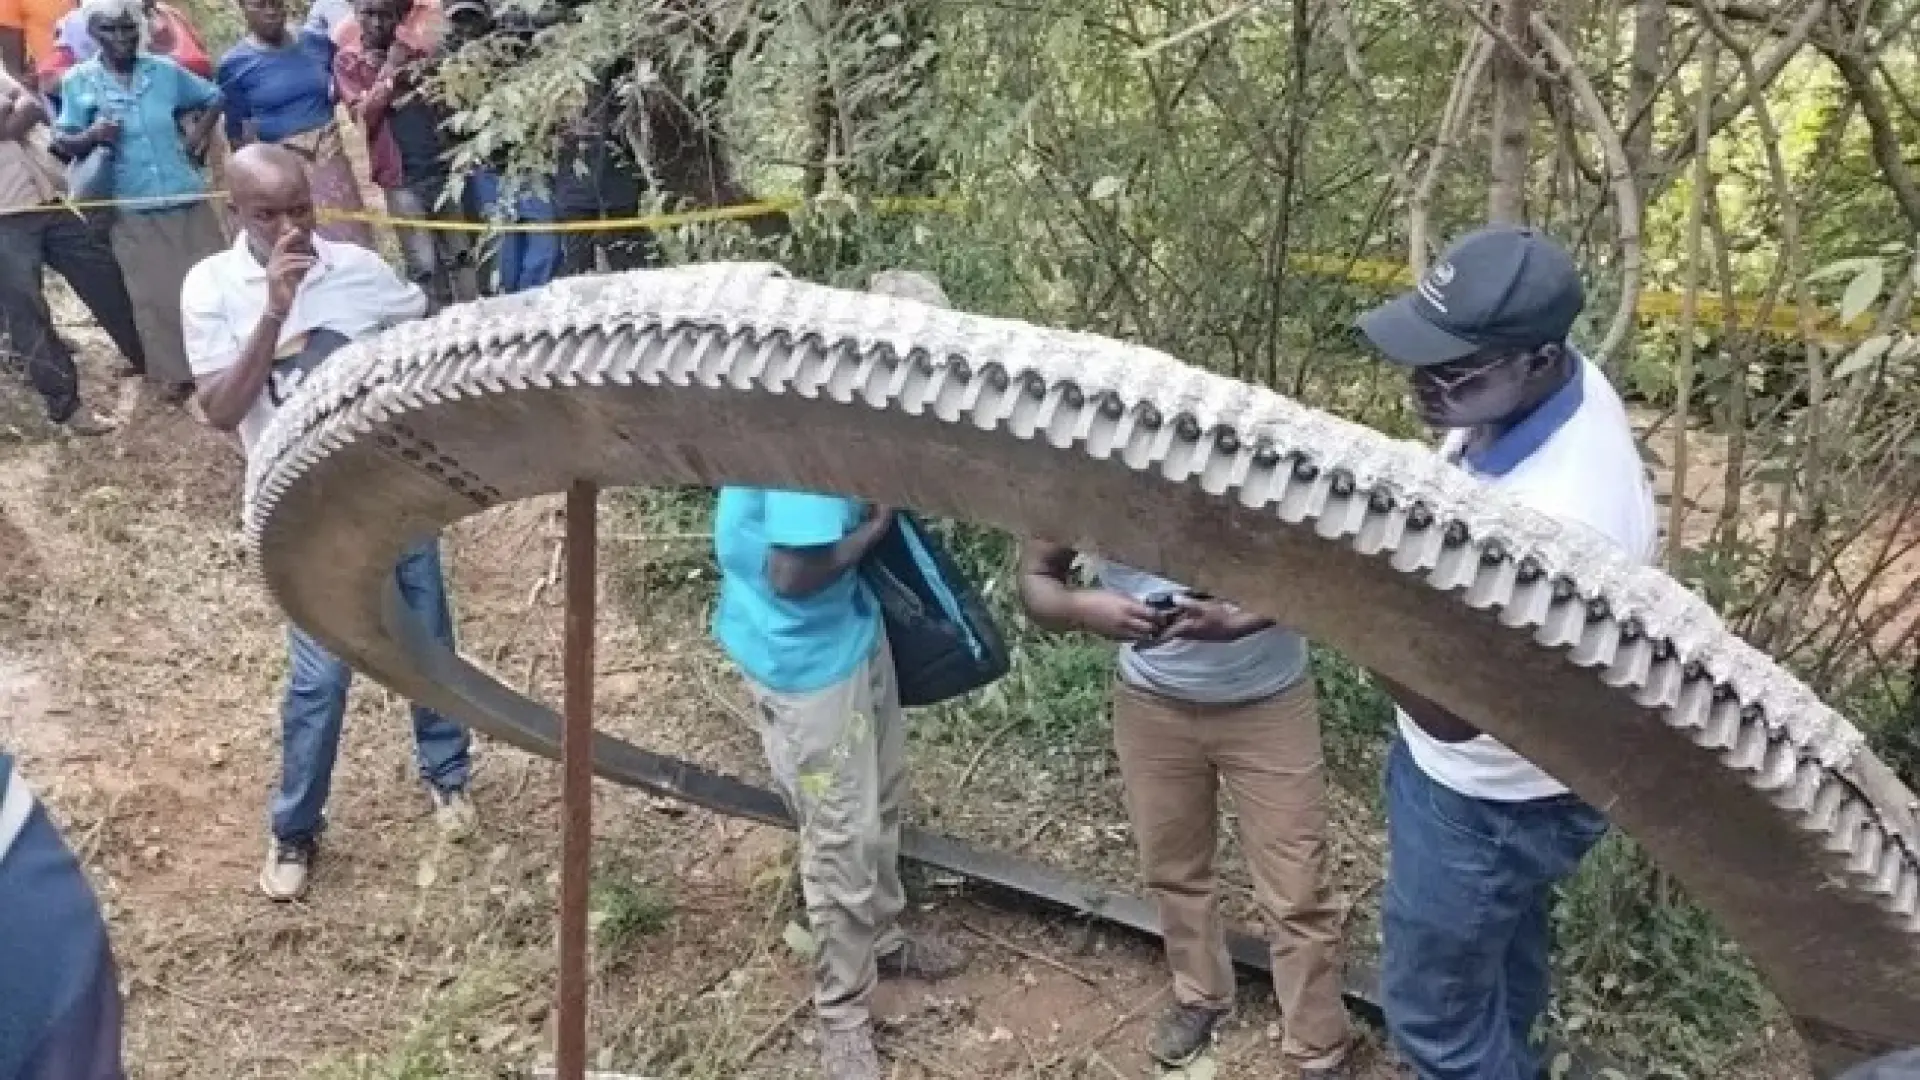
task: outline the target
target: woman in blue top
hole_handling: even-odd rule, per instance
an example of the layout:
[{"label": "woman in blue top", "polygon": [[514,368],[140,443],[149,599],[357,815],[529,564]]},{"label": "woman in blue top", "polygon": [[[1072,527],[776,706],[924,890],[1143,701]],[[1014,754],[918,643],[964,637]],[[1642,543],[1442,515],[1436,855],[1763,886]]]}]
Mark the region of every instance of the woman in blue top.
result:
[{"label": "woman in blue top", "polygon": [[[226,134],[235,148],[256,141],[275,143],[297,152],[308,164],[308,174],[316,206],[324,213],[329,210],[363,214],[365,207],[337,119],[332,73],[335,45],[327,34],[310,28],[289,29],[285,0],[240,0],[248,34],[218,61],[215,78],[226,97]],[[364,221],[337,219],[325,221],[315,232],[330,240],[375,247],[371,226]]]},{"label": "woman in blue top", "polygon": [[194,389],[180,325],[179,283],[196,261],[223,248],[228,240],[219,215],[208,200],[202,163],[223,104],[218,88],[170,60],[145,52],[147,21],[140,0],[89,0],[82,6],[89,32],[100,48],[96,57],[69,69],[61,84],[61,112],[55,125],[56,151],[77,160],[99,151],[110,155],[111,197],[127,203],[118,209],[110,235],[134,307],[135,321],[146,356],[148,378],[161,385],[167,401],[179,405]]}]

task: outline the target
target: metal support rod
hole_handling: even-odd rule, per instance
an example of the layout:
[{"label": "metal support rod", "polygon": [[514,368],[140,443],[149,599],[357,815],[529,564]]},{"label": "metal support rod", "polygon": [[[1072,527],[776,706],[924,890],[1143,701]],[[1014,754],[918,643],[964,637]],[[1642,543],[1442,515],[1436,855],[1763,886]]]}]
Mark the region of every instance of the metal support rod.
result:
[{"label": "metal support rod", "polygon": [[566,504],[564,653],[563,662],[564,695],[562,743],[562,856],[559,925],[559,975],[556,1063],[558,1080],[584,1080],[587,1054],[587,932],[591,853],[594,637],[596,616],[597,554],[597,484],[579,479],[570,486]]}]

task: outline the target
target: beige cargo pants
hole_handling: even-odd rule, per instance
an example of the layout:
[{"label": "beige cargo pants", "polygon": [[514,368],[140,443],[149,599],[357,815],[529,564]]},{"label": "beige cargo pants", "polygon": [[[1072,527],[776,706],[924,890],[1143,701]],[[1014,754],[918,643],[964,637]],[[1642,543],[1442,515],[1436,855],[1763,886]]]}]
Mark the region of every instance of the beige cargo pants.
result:
[{"label": "beige cargo pants", "polygon": [[1324,771],[1314,688],[1310,678],[1270,699],[1238,706],[1201,706],[1177,701],[1115,682],[1113,728],[1129,816],[1136,836],[1147,890],[1157,905],[1178,1002],[1221,1009],[1232,1005],[1235,983],[1215,894],[1220,787],[1225,787],[1236,809],[1242,846],[1269,929],[1273,982],[1284,1022],[1283,1054],[1298,1067],[1326,1067],[1340,1062],[1348,1047],[1351,1029],[1341,996],[1340,911],[1326,899],[1321,880],[1327,814]]},{"label": "beige cargo pants", "polygon": [[891,654],[883,633],[867,660],[842,683],[808,694],[777,693],[746,680],[757,706],[759,731],[772,772],[799,824],[801,877],[810,928],[816,941],[815,1002],[822,1024],[831,1029],[855,1028],[869,1020],[868,1002],[877,977],[876,960],[904,943],[896,921],[906,902],[898,871],[902,803],[906,794],[905,757],[906,724],[899,702]]}]

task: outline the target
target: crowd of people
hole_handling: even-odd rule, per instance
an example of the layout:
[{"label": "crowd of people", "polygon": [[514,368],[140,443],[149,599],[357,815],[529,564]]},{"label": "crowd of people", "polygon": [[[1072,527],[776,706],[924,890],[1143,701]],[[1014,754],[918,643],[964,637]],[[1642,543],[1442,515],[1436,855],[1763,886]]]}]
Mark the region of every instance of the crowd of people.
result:
[{"label": "crowd of people", "polygon": [[[306,376],[338,348],[476,293],[484,276],[459,235],[403,230],[399,273],[374,250],[339,114],[366,140],[371,181],[395,216],[476,215],[474,203],[451,203],[446,119],[419,85],[437,58],[489,29],[482,0],[319,2],[296,29],[280,0],[242,0],[247,35],[213,62],[192,26],[167,4],[92,0],[70,13],[56,0],[0,0],[0,316],[52,420],[79,434],[103,428],[81,411],[72,353],[54,330],[39,280],[43,264],[63,275],[137,373],[249,450]],[[1270,941],[1285,1055],[1305,1080],[1348,1077],[1355,1036],[1341,997],[1341,913],[1325,889],[1326,778],[1308,645],[1279,612],[1259,615],[1143,570],[1038,537],[1023,544],[1018,596],[1036,624],[1117,644],[1111,711],[1116,752],[1145,889],[1158,906],[1174,1000],[1153,1026],[1146,1049],[1166,1066],[1186,1065],[1207,1048],[1236,995],[1216,893],[1221,792],[1231,800]],[[720,490],[713,533],[722,582],[711,631],[748,685],[769,766],[798,822],[800,880],[815,941],[814,986],[822,1070],[828,1080],[880,1080],[869,1000],[881,977],[946,978],[967,966],[963,950],[909,925],[898,863],[908,784],[906,725],[884,619],[859,566],[894,524],[894,509],[832,494],[729,486]],[[1385,782],[1389,855],[1382,902],[1382,999],[1392,1044],[1419,1080],[1534,1080],[1543,1073],[1537,1033],[1549,999],[1549,898],[1609,827],[1602,813],[1466,719],[1381,674],[1399,710]],[[1571,257],[1538,230],[1495,226],[1458,240],[1412,290],[1362,317],[1360,327],[1384,360],[1405,370],[1420,417],[1446,434],[1439,453],[1457,467],[1545,514],[1595,530],[1641,561],[1655,553],[1655,501],[1618,393],[1567,341],[1585,298]],[[0,1080],[112,1080],[120,1076],[120,1008],[111,948],[78,866],[4,755],[0,762],[0,1029]],[[318,641],[289,626],[279,785],[271,796],[261,891],[278,902],[306,896],[319,846],[352,673]],[[497,175],[467,188],[495,216],[619,216],[640,194],[600,98],[560,148],[574,180],[503,209]],[[605,235],[588,244],[519,233],[484,288],[511,291],[600,265],[640,266],[659,257],[646,235]],[[456,838],[474,830],[469,737],[457,719],[415,707],[416,766],[434,819]],[[404,552],[393,571],[399,595],[444,643],[454,642],[437,540]],[[944,305],[937,282],[883,274],[872,287]],[[121,203],[108,214],[74,209],[66,200],[83,180]],[[209,198],[208,164],[224,140],[225,214]]]},{"label": "crowd of people", "polygon": [[[553,149],[556,169],[546,185],[509,182],[498,160],[456,178],[453,161],[459,146],[445,105],[427,87],[439,63],[468,44],[493,35],[521,44],[530,36],[525,16],[495,14],[486,0],[320,0],[296,23],[283,0],[239,0],[245,34],[218,53],[178,7],[146,0],[0,0],[0,240],[0,282],[0,322],[52,422],[71,435],[111,431],[111,419],[83,406],[70,347],[55,331],[41,280],[45,267],[62,276],[124,357],[123,376],[147,378],[162,403],[186,405],[197,387],[181,323],[179,286],[194,264],[232,245],[240,230],[223,182],[232,151],[255,143],[280,146],[300,157],[316,204],[318,237],[377,251],[378,235],[362,195],[364,181],[380,192],[407,279],[422,286],[433,309],[488,293],[532,289],[562,274],[646,266],[659,259],[650,232],[633,228],[600,235],[513,231],[483,250],[471,231],[417,227],[414,223],[618,219],[638,215],[645,182],[615,121],[619,70],[604,72],[587,109]],[[365,177],[348,151],[351,139],[364,140]]]}]

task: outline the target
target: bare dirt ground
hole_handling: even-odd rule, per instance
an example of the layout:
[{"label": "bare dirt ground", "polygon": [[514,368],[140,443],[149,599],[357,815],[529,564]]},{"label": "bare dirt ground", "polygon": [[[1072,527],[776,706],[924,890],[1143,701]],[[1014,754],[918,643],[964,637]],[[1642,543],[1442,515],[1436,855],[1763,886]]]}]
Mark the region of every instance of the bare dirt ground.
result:
[{"label": "bare dirt ground", "polygon": [[[459,846],[438,839],[411,769],[404,704],[369,682],[356,683],[315,886],[305,903],[273,906],[254,891],[265,842],[265,794],[275,778],[283,624],[245,565],[236,526],[242,465],[232,444],[106,377],[106,345],[68,312],[67,334],[84,348],[89,400],[122,416],[123,430],[99,440],[54,438],[17,376],[0,377],[0,739],[15,754],[88,867],[111,921],[129,1007],[128,1050],[136,1078],[421,1078],[525,1075],[550,1046],[553,902],[557,891],[558,772],[550,763],[481,741],[475,753],[482,834]],[[782,937],[793,916],[788,835],[602,786],[596,809],[594,1044],[600,1067],[662,1077],[786,1077],[812,1074],[805,966]],[[972,947],[974,968],[947,984],[887,983],[878,997],[883,1049],[897,1077],[1151,1076],[1140,1042],[1167,992],[1158,954],[1147,942],[1008,904],[955,881],[916,875],[912,918]],[[601,623],[599,710],[608,725],[750,777],[760,777],[758,746],[739,714],[739,693],[707,642],[702,614],[685,601],[650,604],[635,523],[613,514],[605,529],[608,610]],[[1127,882],[1132,858],[1108,759],[1027,760],[1012,746],[916,739],[917,816],[943,829],[999,840]],[[552,565],[553,506],[529,502],[464,523],[446,541],[463,648],[513,681],[557,702],[558,591],[537,587]],[[1283,1077],[1271,993],[1251,985],[1215,1056],[1219,1076]],[[1354,812],[1335,839],[1342,894],[1351,898],[1377,880],[1378,850]],[[1362,1076],[1390,1076],[1369,1033]]]}]

